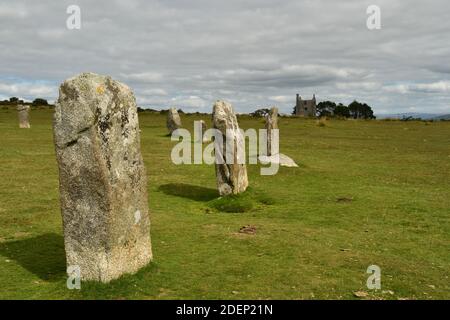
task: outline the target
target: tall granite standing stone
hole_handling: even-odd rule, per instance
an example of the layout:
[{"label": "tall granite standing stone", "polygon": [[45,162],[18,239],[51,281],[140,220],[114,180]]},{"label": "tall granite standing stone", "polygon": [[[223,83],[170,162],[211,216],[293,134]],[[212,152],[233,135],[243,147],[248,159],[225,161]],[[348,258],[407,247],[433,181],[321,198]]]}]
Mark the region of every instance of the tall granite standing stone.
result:
[{"label": "tall granite standing stone", "polygon": [[18,105],[17,107],[19,122],[19,128],[30,128],[29,118],[29,114],[30,106],[26,105]]},{"label": "tall granite standing stone", "polygon": [[[219,130],[222,135],[222,139],[223,143],[219,143],[220,139],[215,139],[216,147],[216,172],[217,184],[220,195],[237,194],[245,191],[248,186],[248,180],[245,159],[240,158],[241,155],[246,153],[240,151],[245,151],[244,139],[238,125],[237,119],[232,107],[229,103],[222,101],[217,101],[213,107],[213,112],[212,116],[214,128]],[[234,146],[233,159],[227,159],[226,146],[229,145]]]},{"label": "tall granite standing stone", "polygon": [[146,172],[141,154],[138,118],[135,98],[129,87],[108,77],[90,73],[83,73],[64,82],[60,88],[54,116],[54,137],[59,168],[60,195],[67,265],[71,267],[79,267],[81,279],[108,282],[126,273],[134,273],[152,260]]},{"label": "tall granite standing stone", "polygon": [[269,112],[266,116],[266,120],[265,127],[267,134],[267,156],[270,156],[279,151],[273,151],[272,144],[272,130],[277,129],[278,129],[278,108],[274,107],[272,107]]},{"label": "tall granite standing stone", "polygon": [[177,110],[173,107],[169,109],[167,119],[167,127],[169,131],[169,135],[170,134],[174,133],[172,132],[182,127],[181,120]]}]

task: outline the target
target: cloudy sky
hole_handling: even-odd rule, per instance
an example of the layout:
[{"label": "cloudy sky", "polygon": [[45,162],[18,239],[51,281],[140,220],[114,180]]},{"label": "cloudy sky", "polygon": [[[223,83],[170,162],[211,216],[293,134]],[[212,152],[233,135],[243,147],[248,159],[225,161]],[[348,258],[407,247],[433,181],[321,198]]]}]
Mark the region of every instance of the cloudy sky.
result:
[{"label": "cloudy sky", "polygon": [[[230,101],[238,112],[251,111],[263,106],[276,105],[285,113],[292,111],[297,91],[302,97],[310,98],[315,92],[317,99],[348,103],[355,99],[366,102],[374,108],[376,114],[408,112],[450,113],[450,2],[446,0],[342,0],[237,0],[218,1],[212,0],[189,1],[185,0],[146,1],[133,0],[98,1],[2,0],[0,4],[0,100],[15,96],[30,100],[40,96],[53,101],[57,98],[59,84],[65,79],[86,71],[109,75],[129,85],[134,91],[140,106],[158,109],[176,106],[192,111],[210,111],[214,100],[223,99]],[[66,27],[67,7],[74,4],[81,8],[81,30],[70,30]],[[368,30],[366,8],[373,3],[381,8],[381,30]]]}]

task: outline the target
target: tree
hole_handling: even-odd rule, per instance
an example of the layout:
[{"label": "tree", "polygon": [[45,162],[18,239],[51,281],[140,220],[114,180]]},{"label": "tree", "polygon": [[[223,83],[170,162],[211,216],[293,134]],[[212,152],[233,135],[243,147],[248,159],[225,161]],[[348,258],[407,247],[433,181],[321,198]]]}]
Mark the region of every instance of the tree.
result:
[{"label": "tree", "polygon": [[375,119],[372,108],[365,103],[361,103],[355,100],[348,107],[350,114],[351,117],[355,119]]},{"label": "tree", "polygon": [[335,103],[331,101],[323,101],[319,103],[316,108],[318,117],[331,116],[334,114],[336,106],[336,103]]},{"label": "tree", "polygon": [[15,97],[12,97],[9,99],[10,103],[18,103],[19,102],[19,98]]},{"label": "tree", "polygon": [[348,106],[348,107],[350,114],[351,117],[355,119],[359,118],[360,104],[360,103],[355,100]]},{"label": "tree", "polygon": [[339,103],[336,107],[334,111],[334,115],[338,117],[350,118],[350,113],[349,108],[341,103]]},{"label": "tree", "polygon": [[267,115],[270,111],[270,110],[266,108],[262,108],[257,110],[252,113],[250,113],[250,116],[257,117],[263,117]]},{"label": "tree", "polygon": [[36,98],[32,103],[34,105],[40,105],[44,106],[48,105],[48,101],[45,99],[40,98]]},{"label": "tree", "polygon": [[375,118],[374,113],[372,109],[372,108],[365,103],[364,102],[362,109],[362,117],[365,119],[376,119],[376,116]]}]

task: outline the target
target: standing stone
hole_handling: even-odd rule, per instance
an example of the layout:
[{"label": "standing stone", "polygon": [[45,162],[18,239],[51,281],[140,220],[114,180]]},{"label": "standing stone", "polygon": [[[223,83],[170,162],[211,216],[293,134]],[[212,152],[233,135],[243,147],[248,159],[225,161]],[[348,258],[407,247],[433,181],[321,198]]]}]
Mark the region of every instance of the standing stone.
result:
[{"label": "standing stone", "polygon": [[278,129],[278,108],[274,107],[272,107],[269,112],[266,116],[266,120],[265,127],[267,134],[267,155],[270,156],[274,153],[272,149],[272,130],[277,129]]},{"label": "standing stone", "polygon": [[200,120],[200,122],[202,126],[202,138],[204,134],[205,133],[207,128],[206,129],[206,124],[204,120]]},{"label": "standing stone", "polygon": [[170,135],[177,129],[181,128],[182,124],[181,125],[181,120],[177,110],[173,107],[169,109],[167,119],[167,126]]},{"label": "standing stone", "polygon": [[203,120],[199,120],[199,121],[201,125],[201,130],[200,134],[201,134],[199,138],[198,136],[198,141],[201,142],[208,142],[208,140],[204,138],[204,135],[206,131],[207,130],[205,121]]},{"label": "standing stone", "polygon": [[17,107],[19,122],[19,128],[30,128],[29,118],[29,114],[30,106],[26,105],[18,105]]},{"label": "standing stone", "polygon": [[119,277],[125,273],[134,273],[152,260],[146,172],[141,154],[138,118],[135,98],[132,92],[127,86],[108,77],[90,73],[84,73],[64,82],[60,88],[54,116],[54,135],[59,172],[61,207],[63,222],[67,267],[80,267],[81,279],[108,282]]},{"label": "standing stone", "polygon": [[[237,119],[230,103],[218,101],[213,105],[213,112],[212,116],[214,128],[219,130],[222,134],[223,144],[218,144],[219,139],[215,139],[216,147],[216,174],[218,190],[221,196],[232,194],[237,194],[245,191],[248,186],[248,180],[245,162],[245,148],[244,139],[238,125]],[[227,161],[226,152],[226,146],[231,144],[234,146],[234,158]],[[244,159],[240,158],[243,153]]]},{"label": "standing stone", "polygon": [[294,160],[282,153],[279,153],[279,150],[275,150],[274,146],[275,142],[272,139],[272,130],[278,129],[278,108],[272,107],[266,117],[265,129],[267,130],[267,155],[261,154],[259,157],[260,162],[263,164],[277,163],[282,166],[289,167],[298,167]]}]

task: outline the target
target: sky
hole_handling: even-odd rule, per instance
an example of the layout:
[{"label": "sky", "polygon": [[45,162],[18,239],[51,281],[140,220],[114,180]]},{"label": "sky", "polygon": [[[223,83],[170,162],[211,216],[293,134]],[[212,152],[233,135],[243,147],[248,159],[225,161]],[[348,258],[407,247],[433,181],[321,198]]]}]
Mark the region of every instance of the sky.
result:
[{"label": "sky", "polygon": [[[368,103],[377,114],[413,112],[444,114],[450,112],[450,2],[446,0],[342,0],[238,0],[217,1],[213,0],[187,1],[183,0],[148,1],[130,0],[114,1],[38,0],[0,0],[0,100],[14,96],[29,100],[39,97],[53,101],[57,99],[59,85],[66,79],[83,72],[92,72],[107,75],[128,85],[134,91],[139,107],[162,109],[174,106],[190,112],[211,112],[214,101],[221,99],[231,102],[237,112],[250,112],[263,107],[278,106],[281,113],[291,113],[297,92],[306,100],[315,94],[318,101],[329,100],[346,104],[356,100]],[[368,30],[366,23],[369,16],[366,11],[369,5],[377,5],[381,10],[381,30]],[[66,22],[70,15],[66,11],[69,5],[78,5],[81,10],[81,29],[67,29]]]}]

